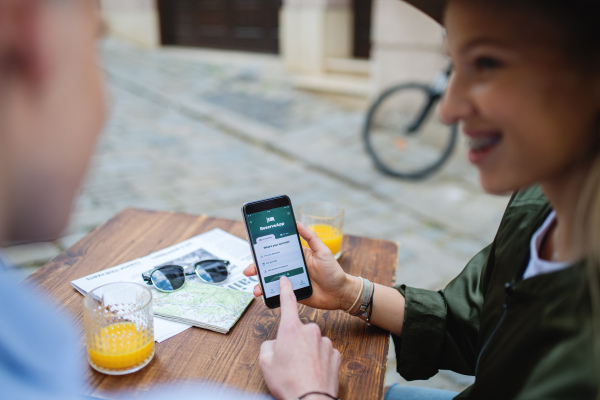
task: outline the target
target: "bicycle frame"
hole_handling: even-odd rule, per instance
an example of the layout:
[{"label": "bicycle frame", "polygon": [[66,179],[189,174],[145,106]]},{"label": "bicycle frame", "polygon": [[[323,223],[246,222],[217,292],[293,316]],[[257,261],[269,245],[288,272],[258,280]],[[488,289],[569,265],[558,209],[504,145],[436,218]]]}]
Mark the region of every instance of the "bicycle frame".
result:
[{"label": "bicycle frame", "polygon": [[[435,105],[442,97],[451,73],[451,65],[438,73],[429,85],[417,82],[406,82],[388,88],[380,94],[370,106],[367,112],[363,129],[362,135],[366,150],[374,163],[376,168],[388,175],[407,180],[420,180],[426,178],[439,168],[450,156],[456,143],[458,129],[456,124],[448,125],[449,137],[440,139],[446,141],[433,151],[437,153],[437,159],[426,159],[422,164],[416,159],[405,158],[406,142],[401,138],[410,136],[418,144],[425,125],[429,125],[432,110],[436,109]],[[419,108],[411,114],[404,114],[404,123],[399,124],[397,128],[390,126],[386,133],[385,129],[376,135],[380,138],[387,136],[382,147],[373,138],[374,134],[372,129],[376,122],[378,110],[384,109],[384,104],[390,105],[390,99],[402,93],[419,93],[422,103],[412,103]],[[395,155],[397,162],[389,156],[389,150],[397,147],[399,151]],[[407,160],[408,164],[402,164],[401,160]],[[396,142],[394,137],[401,141]],[[384,152],[388,156],[383,156]]]},{"label": "bicycle frame", "polygon": [[446,70],[438,72],[429,88],[428,98],[427,102],[419,114],[415,118],[415,119],[407,128],[406,134],[408,135],[415,134],[419,129],[423,122],[429,114],[433,106],[442,96],[447,85],[452,68],[448,67]]}]

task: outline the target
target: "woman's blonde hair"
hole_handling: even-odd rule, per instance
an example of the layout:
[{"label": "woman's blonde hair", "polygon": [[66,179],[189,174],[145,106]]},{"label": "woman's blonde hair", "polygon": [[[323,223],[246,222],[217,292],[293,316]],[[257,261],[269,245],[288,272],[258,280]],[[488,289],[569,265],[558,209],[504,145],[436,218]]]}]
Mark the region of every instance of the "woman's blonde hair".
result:
[{"label": "woman's blonde hair", "polygon": [[[578,253],[584,255],[587,278],[587,284],[591,302],[592,318],[592,330],[594,337],[593,345],[596,373],[600,375],[600,155],[597,155],[587,176],[577,209],[575,223],[574,241]],[[600,400],[600,390],[596,398]],[[600,136],[600,129],[598,135]]]},{"label": "woman's blonde hair", "polygon": [[[583,298],[589,299],[592,312],[591,318],[593,337],[595,368],[600,383],[600,104],[598,104],[595,132],[590,132],[595,138],[595,145],[591,152],[591,166],[585,180],[577,207],[574,224],[573,240],[575,253],[583,256],[585,260],[586,276]],[[563,43],[556,43],[564,52],[569,61],[581,74],[590,78],[590,89],[598,86],[592,84],[592,80],[600,82],[600,1],[596,0],[506,0],[514,4],[535,8],[542,17],[546,17],[554,26],[562,30]],[[600,390],[596,398],[600,400]]]}]

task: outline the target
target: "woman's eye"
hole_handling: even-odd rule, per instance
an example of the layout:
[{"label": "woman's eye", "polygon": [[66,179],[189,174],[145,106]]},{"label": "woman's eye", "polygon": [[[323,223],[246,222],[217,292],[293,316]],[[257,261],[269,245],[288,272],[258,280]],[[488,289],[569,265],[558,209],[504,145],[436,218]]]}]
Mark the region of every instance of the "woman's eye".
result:
[{"label": "woman's eye", "polygon": [[475,61],[475,65],[477,69],[484,70],[488,70],[497,68],[501,65],[500,62],[492,58],[488,57],[478,57]]}]

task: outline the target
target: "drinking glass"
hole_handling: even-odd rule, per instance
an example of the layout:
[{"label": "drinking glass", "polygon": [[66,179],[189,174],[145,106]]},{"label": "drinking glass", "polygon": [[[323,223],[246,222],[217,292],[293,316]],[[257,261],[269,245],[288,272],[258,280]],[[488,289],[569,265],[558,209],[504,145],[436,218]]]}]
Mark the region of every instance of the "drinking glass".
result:
[{"label": "drinking glass", "polygon": [[84,311],[84,317],[89,363],[91,367],[100,372],[111,375],[121,375],[131,373],[139,370],[148,364],[154,356],[154,334],[153,327],[152,294],[149,289],[141,285],[134,283],[119,282],[101,286],[89,292],[83,299]]},{"label": "drinking glass", "polygon": [[[314,231],[324,243],[332,252],[337,260],[342,254],[343,229],[344,213],[344,209],[332,203],[319,201],[303,203],[298,210],[298,215],[300,222],[308,228]],[[308,244],[302,238],[301,243],[308,248]]]}]

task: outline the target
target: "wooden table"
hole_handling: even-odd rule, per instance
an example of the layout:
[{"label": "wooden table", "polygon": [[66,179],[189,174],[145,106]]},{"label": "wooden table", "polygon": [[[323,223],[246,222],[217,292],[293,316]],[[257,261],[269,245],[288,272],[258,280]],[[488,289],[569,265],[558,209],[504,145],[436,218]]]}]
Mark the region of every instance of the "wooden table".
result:
[{"label": "wooden table", "polygon": [[[231,331],[226,335],[194,327],[156,345],[156,354],[151,363],[139,372],[123,376],[107,376],[87,367],[87,395],[106,397],[124,390],[143,392],[160,383],[187,382],[193,381],[216,382],[256,393],[268,392],[258,365],[258,356],[261,342],[275,338],[279,320],[279,309],[271,310],[255,299]],[[217,227],[243,238],[245,231],[242,222],[187,214],[127,209],[99,227],[27,279],[45,289],[61,308],[72,315],[81,334],[80,346],[82,359],[87,359],[83,327],[82,296],[70,285],[70,281],[101,270],[148,254]],[[300,315],[303,322],[316,322],[322,329],[322,333],[330,338],[343,357],[340,375],[340,398],[345,399],[382,399],[389,342],[389,333],[339,311],[323,311],[301,306]],[[343,255],[340,262],[346,272],[365,277],[374,282],[386,285],[393,284],[397,259],[397,244],[388,241],[368,239],[346,235],[343,244]]]}]

